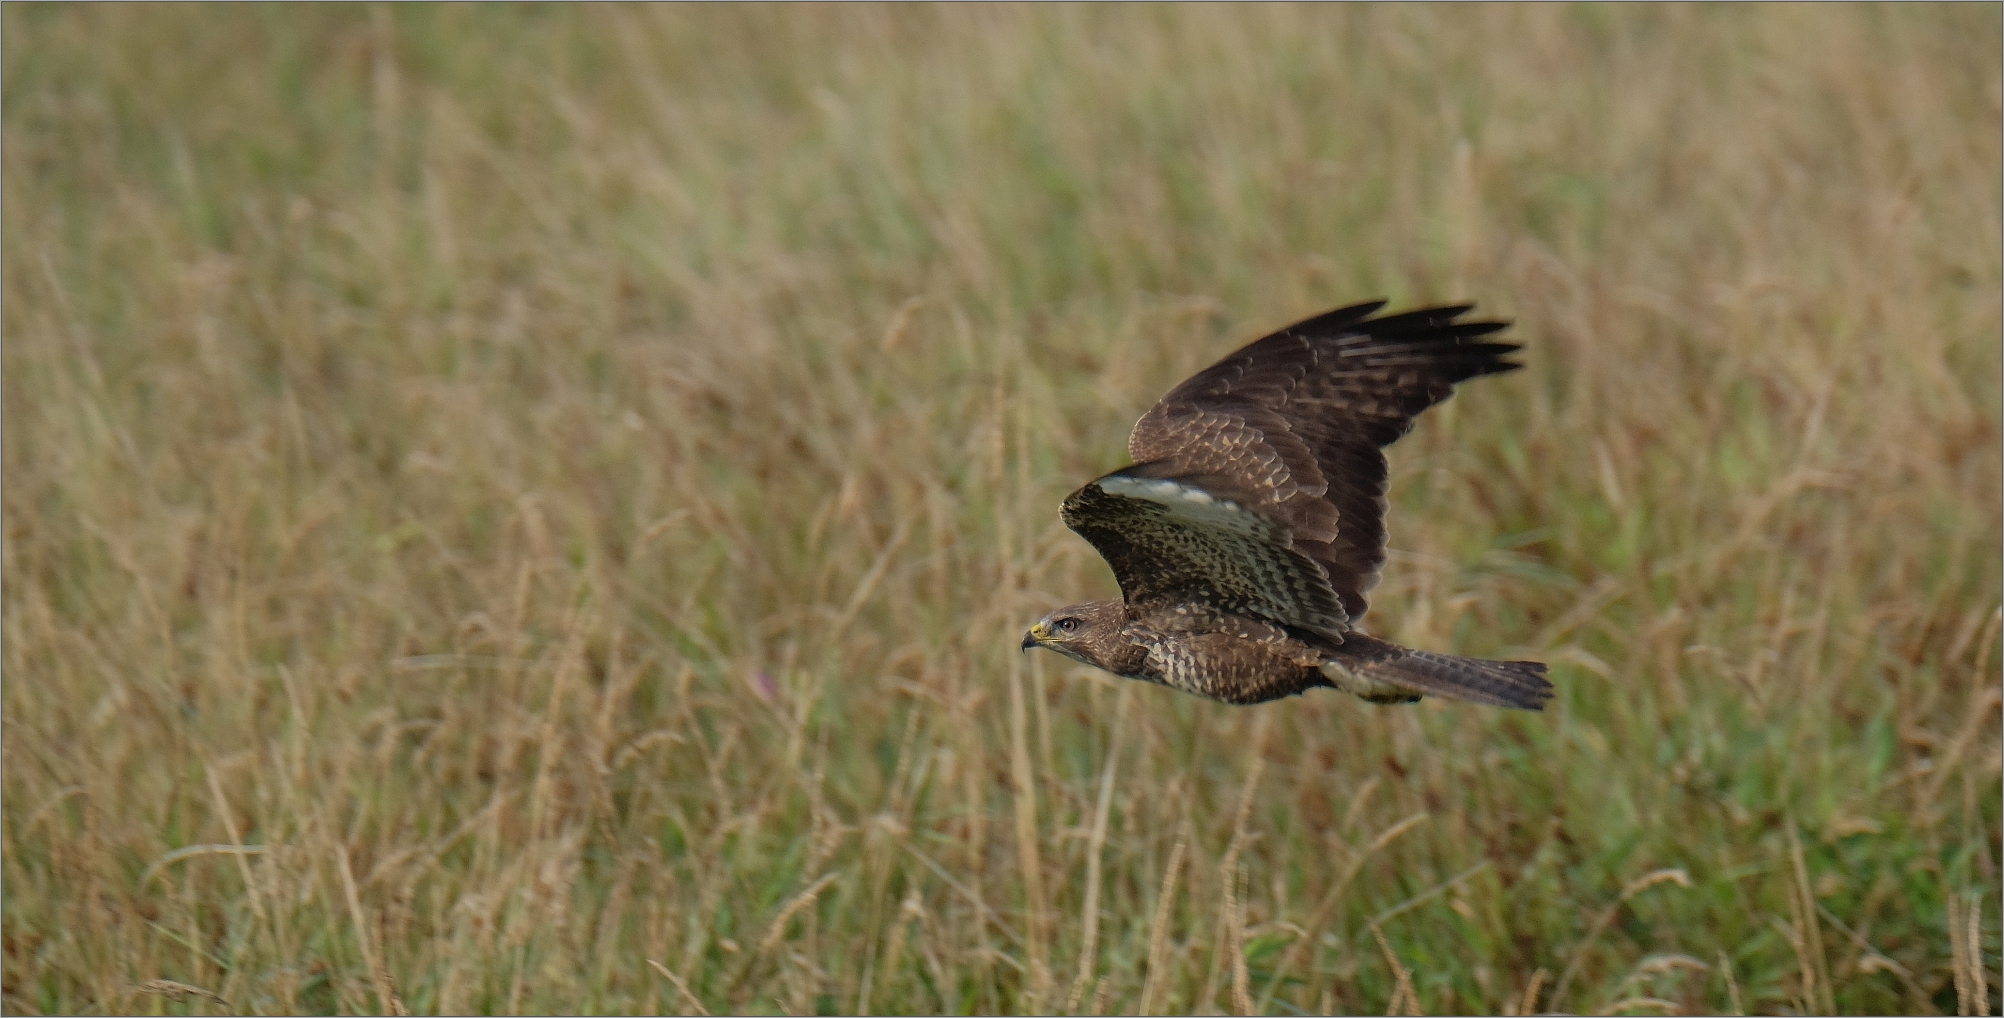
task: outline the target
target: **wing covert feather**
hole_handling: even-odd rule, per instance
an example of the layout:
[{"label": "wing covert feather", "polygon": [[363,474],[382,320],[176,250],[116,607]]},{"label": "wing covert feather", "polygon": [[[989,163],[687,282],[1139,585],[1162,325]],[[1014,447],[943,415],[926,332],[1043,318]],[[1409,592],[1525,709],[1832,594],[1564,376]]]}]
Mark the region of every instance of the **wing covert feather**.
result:
[{"label": "wing covert feather", "polygon": [[1350,622],[1320,563],[1296,550],[1284,524],[1210,490],[1201,478],[1164,476],[1148,464],[1103,477],[1075,491],[1061,506],[1062,521],[1092,544],[1110,565],[1129,605],[1191,606],[1257,618],[1310,631],[1340,642]]}]

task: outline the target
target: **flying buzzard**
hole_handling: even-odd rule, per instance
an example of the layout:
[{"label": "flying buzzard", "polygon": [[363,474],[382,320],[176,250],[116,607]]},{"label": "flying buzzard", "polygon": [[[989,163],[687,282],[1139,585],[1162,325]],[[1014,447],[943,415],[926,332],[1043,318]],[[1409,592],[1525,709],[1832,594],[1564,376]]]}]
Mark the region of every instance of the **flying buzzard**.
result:
[{"label": "flying buzzard", "polygon": [[1128,443],[1136,465],[1100,478],[1072,493],[1060,507],[1063,521],[1093,545],[1110,565],[1125,597],[1120,601],[1092,601],[1052,611],[1030,629],[1021,646],[1048,648],[1097,668],[1230,703],[1249,705],[1328,686],[1380,703],[1409,703],[1430,695],[1495,706],[1540,710],[1553,693],[1541,662],[1481,660],[1407,649],[1355,630],[1386,557],[1386,461],[1380,449],[1407,433],[1415,416],[1449,397],[1456,382],[1520,367],[1504,357],[1520,347],[1482,339],[1508,323],[1459,320],[1473,305],[1439,307],[1374,318],[1383,300],[1327,311],[1254,342],[1179,385],[1138,421]]}]

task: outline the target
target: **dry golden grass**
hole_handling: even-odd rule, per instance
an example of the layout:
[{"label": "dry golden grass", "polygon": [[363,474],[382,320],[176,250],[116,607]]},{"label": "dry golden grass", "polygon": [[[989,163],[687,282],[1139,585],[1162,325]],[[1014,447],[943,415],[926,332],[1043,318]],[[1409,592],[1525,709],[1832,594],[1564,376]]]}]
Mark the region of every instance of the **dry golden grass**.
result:
[{"label": "dry golden grass", "polygon": [[[4,1005],[9,1012],[1228,1011],[1966,1011],[1999,1006],[2000,80],[1997,7],[5,7],[4,27]],[[1538,717],[1435,703],[1385,710],[1332,694],[1237,710],[1016,653],[1022,627],[1053,603],[1112,590],[1103,565],[1054,516],[1069,488],[1122,462],[1126,427],[1166,386],[1265,327],[1379,294],[1403,304],[1465,296],[1517,321],[1528,370],[1471,385],[1394,450],[1393,557],[1369,623],[1412,646],[1549,659],[1561,695]]]}]

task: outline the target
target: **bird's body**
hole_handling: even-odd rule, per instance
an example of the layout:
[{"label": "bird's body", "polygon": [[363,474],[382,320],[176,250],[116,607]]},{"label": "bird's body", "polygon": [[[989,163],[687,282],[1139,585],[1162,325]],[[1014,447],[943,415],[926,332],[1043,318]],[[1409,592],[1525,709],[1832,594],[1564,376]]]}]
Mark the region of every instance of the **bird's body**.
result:
[{"label": "bird's body", "polygon": [[1140,419],[1129,442],[1138,465],[1092,481],[1064,500],[1061,517],[1108,560],[1124,593],[1123,600],[1089,602],[1053,611],[1029,631],[1023,647],[1044,646],[1090,665],[1229,703],[1255,704],[1327,685],[1379,703],[1405,703],[1433,695],[1499,706],[1539,709],[1551,693],[1539,662],[1496,662],[1409,650],[1355,630],[1385,558],[1385,462],[1380,448],[1408,431],[1413,416],[1448,396],[1456,382],[1517,367],[1501,358],[1517,346],[1475,340],[1504,327],[1501,323],[1456,321],[1468,307],[1437,308],[1373,319],[1382,302],[1337,309],[1258,340],[1183,383]]}]

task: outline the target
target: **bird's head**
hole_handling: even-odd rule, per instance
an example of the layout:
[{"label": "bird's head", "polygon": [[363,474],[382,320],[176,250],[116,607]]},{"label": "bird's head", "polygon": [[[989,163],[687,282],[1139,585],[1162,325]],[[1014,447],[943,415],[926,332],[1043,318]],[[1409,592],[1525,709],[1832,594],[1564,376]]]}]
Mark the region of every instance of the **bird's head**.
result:
[{"label": "bird's head", "polygon": [[1050,612],[1029,629],[1021,645],[1024,651],[1038,646],[1050,649],[1094,667],[1108,668],[1107,652],[1119,643],[1119,633],[1127,619],[1126,605],[1119,601],[1093,601],[1061,608]]}]

